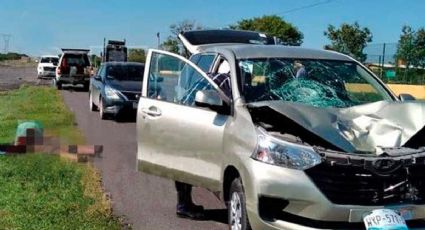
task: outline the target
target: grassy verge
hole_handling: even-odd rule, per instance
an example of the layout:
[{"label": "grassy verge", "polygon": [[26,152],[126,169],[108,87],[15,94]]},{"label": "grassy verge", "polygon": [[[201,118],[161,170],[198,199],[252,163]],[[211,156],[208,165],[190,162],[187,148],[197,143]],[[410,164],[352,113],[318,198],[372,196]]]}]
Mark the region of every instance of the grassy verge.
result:
[{"label": "grassy verge", "polygon": [[16,130],[19,120],[36,120],[41,122],[44,126],[46,134],[60,137],[64,143],[76,144],[80,144],[84,142],[84,138],[79,130],[75,128],[74,121],[74,116],[67,108],[63,102],[60,93],[52,88],[46,87],[22,86],[20,89],[11,91],[0,92],[0,143],[8,143],[13,142]]},{"label": "grassy verge", "polygon": [[120,229],[118,221],[111,217],[111,211],[109,201],[104,197],[100,186],[99,175],[90,167],[69,162],[54,155],[38,154],[30,154],[14,157],[1,157],[0,162],[0,204],[0,225],[7,229]]},{"label": "grassy verge", "polygon": [[[16,156],[0,156],[0,229],[117,229],[121,227],[118,220],[112,216],[110,201],[104,196],[101,186],[100,175],[92,166],[78,164],[62,159],[56,155],[40,154],[27,154]],[[42,122],[49,135],[61,136],[62,143],[84,143],[84,138],[75,126],[73,114],[66,108],[59,93],[54,88],[25,86],[17,90],[6,92],[0,94],[0,143],[13,142],[16,126],[19,120],[37,120]]]}]

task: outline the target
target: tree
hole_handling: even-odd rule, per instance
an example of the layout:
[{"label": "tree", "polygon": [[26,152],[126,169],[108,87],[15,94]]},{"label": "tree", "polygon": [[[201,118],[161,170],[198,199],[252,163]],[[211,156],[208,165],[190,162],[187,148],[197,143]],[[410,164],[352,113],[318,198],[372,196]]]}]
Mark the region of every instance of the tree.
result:
[{"label": "tree", "polygon": [[101,57],[98,56],[94,54],[90,55],[91,62],[94,67],[96,67],[100,66],[101,62]]},{"label": "tree", "polygon": [[145,50],[143,49],[129,49],[128,54],[128,61],[136,62],[145,63],[146,57]]},{"label": "tree", "polygon": [[404,61],[406,65],[406,69],[408,69],[410,65],[417,66],[425,67],[425,29],[421,28],[415,32],[410,26],[403,26],[399,41],[398,40],[397,50],[395,55],[395,59]]},{"label": "tree", "polygon": [[179,34],[187,31],[196,30],[201,30],[202,26],[196,23],[196,21],[192,20],[183,20],[183,21],[170,25],[170,31],[172,34],[172,36],[170,36],[161,44],[161,48],[170,52],[173,52],[179,54],[187,54],[187,51],[183,48],[179,41],[178,36]]},{"label": "tree", "polygon": [[401,60],[405,62],[406,66],[406,70],[413,63],[415,62],[415,49],[414,45],[415,35],[415,31],[409,26],[403,26],[401,35],[397,45],[397,50],[395,56],[397,60]]},{"label": "tree", "polygon": [[171,33],[177,37],[180,33],[193,30],[201,30],[202,28],[203,27],[195,22],[197,21],[191,20],[184,20],[176,24],[172,24],[170,27],[170,29]]},{"label": "tree", "polygon": [[238,22],[234,25],[229,26],[231,29],[246,30],[255,31],[265,33],[270,36],[275,36],[281,40],[283,44],[289,45],[293,45],[298,46],[302,44],[303,40],[303,34],[299,31],[297,27],[294,26],[290,23],[285,21],[282,17],[275,15],[267,15],[260,17],[256,17],[249,19],[244,19]]},{"label": "tree", "polygon": [[404,70],[404,78],[410,82],[414,82],[419,77],[418,72],[413,72],[413,73],[409,70],[410,66],[419,67],[425,68],[425,29],[421,28],[416,31],[409,26],[406,25],[402,27],[402,32],[399,39],[395,56],[396,60],[404,62],[406,68]]},{"label": "tree", "polygon": [[179,54],[179,44],[178,40],[174,37],[170,36],[161,44],[161,49],[178,54]]},{"label": "tree", "polygon": [[417,53],[416,53],[418,60],[418,65],[422,67],[423,68],[425,68],[425,28],[420,28],[416,33],[415,46],[417,49]]},{"label": "tree", "polygon": [[331,45],[326,45],[325,48],[334,50],[343,53],[347,54],[360,61],[363,62],[365,61],[367,56],[363,52],[364,48],[366,47],[367,43],[372,41],[372,34],[368,28],[366,27],[361,28],[357,22],[352,24],[343,23],[339,28],[335,28],[335,26],[331,25],[328,26],[327,31],[324,31],[324,35],[331,41]]}]

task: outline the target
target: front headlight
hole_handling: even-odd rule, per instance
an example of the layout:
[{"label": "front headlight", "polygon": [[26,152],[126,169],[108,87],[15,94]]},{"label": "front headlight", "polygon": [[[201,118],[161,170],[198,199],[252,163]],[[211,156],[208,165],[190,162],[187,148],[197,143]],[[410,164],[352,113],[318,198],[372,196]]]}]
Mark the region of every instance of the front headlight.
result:
[{"label": "front headlight", "polygon": [[118,91],[114,89],[109,86],[105,86],[104,91],[105,89],[105,94],[108,99],[116,100],[120,100],[121,98],[119,97],[119,93]]},{"label": "front headlight", "polygon": [[314,151],[312,147],[307,146],[293,143],[282,140],[277,138],[270,135],[262,128],[257,128],[258,139],[257,150],[253,153],[252,158],[259,161],[266,163],[284,167],[292,169],[305,170],[321,163],[321,157]]}]

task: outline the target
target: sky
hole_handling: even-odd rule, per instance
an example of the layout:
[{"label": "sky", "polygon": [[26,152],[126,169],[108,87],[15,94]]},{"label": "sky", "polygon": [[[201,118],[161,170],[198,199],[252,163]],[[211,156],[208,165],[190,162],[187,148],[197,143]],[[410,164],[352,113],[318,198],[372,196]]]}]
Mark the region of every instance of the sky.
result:
[{"label": "sky", "polygon": [[[35,56],[46,54],[58,54],[60,47],[75,48],[90,48],[94,53],[99,52],[103,44],[103,38],[112,39],[126,39],[129,47],[153,48],[157,46],[156,32],[160,32],[161,41],[170,35],[169,25],[188,19],[208,28],[225,28],[242,19],[266,15],[275,14],[283,17],[285,21],[292,23],[304,34],[303,47],[316,48],[321,48],[330,41],[322,34],[329,24],[338,26],[342,23],[352,23],[356,21],[362,26],[368,27],[372,31],[373,37],[373,43],[392,43],[397,42],[403,25],[409,25],[416,29],[420,27],[425,27],[425,1],[421,0],[274,0],[156,0],[149,1],[141,0],[26,0],[0,0],[0,34],[12,34],[9,51],[25,53]],[[0,52],[3,51],[4,43],[3,39],[0,35]]]}]

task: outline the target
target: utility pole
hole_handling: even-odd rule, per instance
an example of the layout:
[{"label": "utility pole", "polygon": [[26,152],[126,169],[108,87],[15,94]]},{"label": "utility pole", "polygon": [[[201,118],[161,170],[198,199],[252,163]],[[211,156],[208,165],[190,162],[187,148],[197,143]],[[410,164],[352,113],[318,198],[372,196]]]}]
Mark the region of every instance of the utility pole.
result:
[{"label": "utility pole", "polygon": [[386,47],[386,43],[383,43],[383,48],[382,61],[381,74],[381,78],[383,78],[384,71],[385,57]]},{"label": "utility pole", "polygon": [[4,42],[4,48],[3,50],[6,55],[9,51],[9,43],[11,38],[11,34],[4,34],[0,33],[0,34],[3,38]]}]

